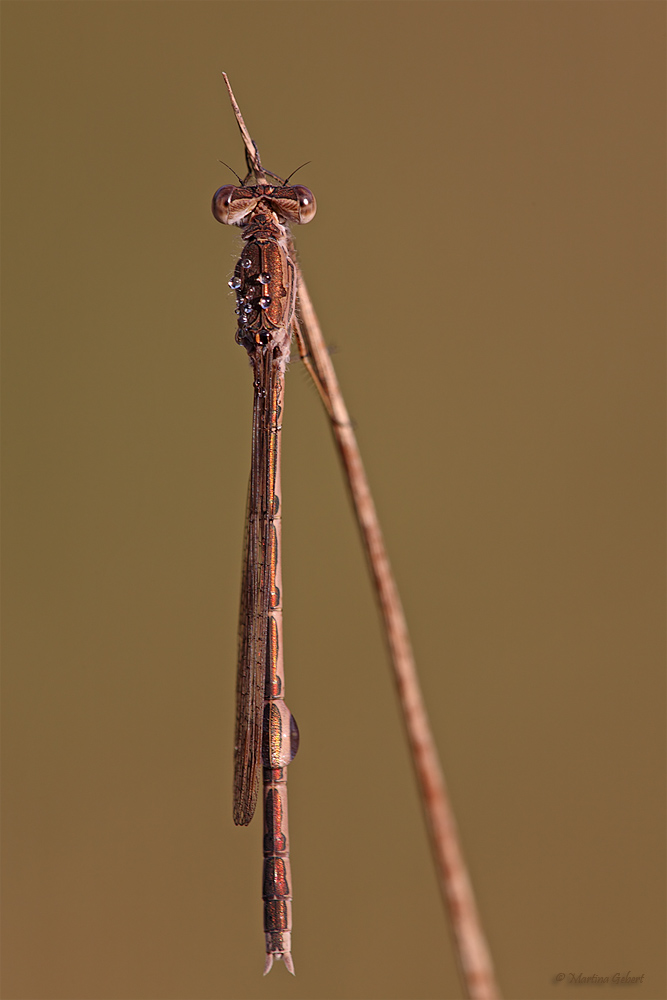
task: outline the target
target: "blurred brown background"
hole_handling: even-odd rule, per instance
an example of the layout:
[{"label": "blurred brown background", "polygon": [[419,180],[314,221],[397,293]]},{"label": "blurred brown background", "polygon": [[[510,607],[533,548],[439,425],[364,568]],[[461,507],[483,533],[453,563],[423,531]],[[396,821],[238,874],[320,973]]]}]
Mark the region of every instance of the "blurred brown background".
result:
[{"label": "blurred brown background", "polygon": [[[421,675],[480,905],[505,998],[663,998],[664,955],[662,602],[664,5],[658,3],[4,3],[5,527],[3,997],[51,1000],[198,1000],[202,998],[455,998],[461,996],[366,572],[324,416],[298,362],[289,370],[284,441],[284,559],[288,702],[300,725],[303,746],[290,771],[296,980],[280,965],[264,980],[260,887],[261,822],[236,830],[230,816],[236,626],[252,393],[246,354],[234,344],[233,298],[226,285],[240,241],[209,214],[211,193],[232,178],[217,157],[243,170],[242,147],[219,72],[226,69],[266,166],[283,175],[310,159],[297,178],[318,196],[318,217],[296,236],[301,259],[358,431],[413,634]],[[645,977],[636,987],[567,985],[568,976],[629,973]]]}]

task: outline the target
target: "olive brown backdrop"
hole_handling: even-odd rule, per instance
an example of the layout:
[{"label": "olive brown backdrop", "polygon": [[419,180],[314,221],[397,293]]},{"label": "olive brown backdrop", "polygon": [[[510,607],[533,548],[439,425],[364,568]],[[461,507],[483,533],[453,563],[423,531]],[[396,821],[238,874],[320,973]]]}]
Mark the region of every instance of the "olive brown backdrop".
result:
[{"label": "olive brown backdrop", "polygon": [[[4,2],[5,527],[3,996],[9,1000],[197,1000],[201,998],[455,998],[461,995],[365,565],[321,405],[298,361],[288,371],[284,428],[283,533],[287,692],[303,741],[290,771],[296,979],[280,965],[264,980],[260,888],[261,822],[236,830],[230,818],[235,648],[252,392],[247,356],[234,342],[234,299],[226,284],[239,248],[238,233],[213,221],[209,198],[231,175],[218,158],[243,171],[242,147],[220,73],[227,71],[266,166],[284,176],[309,159],[297,178],[318,196],[318,217],[296,235],[298,251],[356,426],[409,620],[423,685],[502,990],[506,998],[664,998],[662,602],[664,7],[661,3],[156,3]],[[609,977],[608,984],[572,985],[570,975]],[[614,985],[628,971],[641,984]]]}]

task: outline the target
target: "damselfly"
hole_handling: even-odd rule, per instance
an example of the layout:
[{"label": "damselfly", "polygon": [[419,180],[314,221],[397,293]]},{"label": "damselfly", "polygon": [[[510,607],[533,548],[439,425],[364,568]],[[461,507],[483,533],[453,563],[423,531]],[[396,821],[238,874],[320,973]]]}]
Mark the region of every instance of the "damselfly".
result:
[{"label": "damselfly", "polygon": [[289,972],[295,972],[291,956],[292,901],[287,802],[286,768],[298,750],[298,728],[284,701],[281,556],[281,424],[285,370],[289,357],[297,288],[297,275],[288,223],[307,224],[315,216],[316,204],[312,193],[302,185],[291,186],[262,167],[255,147],[255,157],[248,156],[248,176],[237,185],[223,185],[213,197],[213,214],[219,222],[240,227],[245,245],[228,285],[236,292],[237,340],[248,352],[254,377],[251,465],[248,494],[240,608],[234,782],[234,822],[246,826],[253,817],[263,770],[264,859],[263,884],[266,974],[276,958],[282,958]]}]

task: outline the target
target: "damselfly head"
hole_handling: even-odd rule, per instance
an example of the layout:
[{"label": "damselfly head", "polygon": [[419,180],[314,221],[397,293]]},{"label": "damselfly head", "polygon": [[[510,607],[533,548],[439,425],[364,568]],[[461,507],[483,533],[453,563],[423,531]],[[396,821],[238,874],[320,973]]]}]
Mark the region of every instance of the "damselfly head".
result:
[{"label": "damselfly head", "polygon": [[227,225],[245,225],[244,221],[254,210],[260,202],[264,203],[282,220],[303,224],[310,222],[316,213],[316,202],[313,193],[307,188],[301,185],[291,186],[276,186],[268,185],[246,186],[225,185],[218,189],[213,197],[212,210],[215,218],[220,222]]}]

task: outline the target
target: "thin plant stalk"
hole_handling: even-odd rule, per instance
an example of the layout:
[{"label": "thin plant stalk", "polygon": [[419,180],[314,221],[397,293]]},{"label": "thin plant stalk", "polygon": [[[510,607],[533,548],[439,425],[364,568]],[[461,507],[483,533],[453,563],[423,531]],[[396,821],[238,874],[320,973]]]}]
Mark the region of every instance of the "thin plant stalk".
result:
[{"label": "thin plant stalk", "polygon": [[[300,355],[317,388],[328,415],[360,532],[380,610],[400,705],[442,896],[450,919],[456,955],[467,994],[473,1000],[498,1000],[500,993],[495,980],[492,962],[460,845],[454,816],[421,691],[407,625],[356,438],[325,341],[302,274],[298,268],[297,318],[293,320],[293,331]],[[265,175],[256,145],[250,136],[226,75],[222,73],[245,146],[248,169],[259,178]]]},{"label": "thin plant stalk", "polygon": [[442,897],[449,914],[460,972],[470,1000],[495,1000],[500,997],[491,959],[459,841],[456,824],[420,686],[406,620],[355,435],[330,356],[302,274],[299,272],[298,309],[307,351],[318,380],[320,394],[324,393],[326,406],[361,536],[380,610],[404,724],[419,790]]}]

